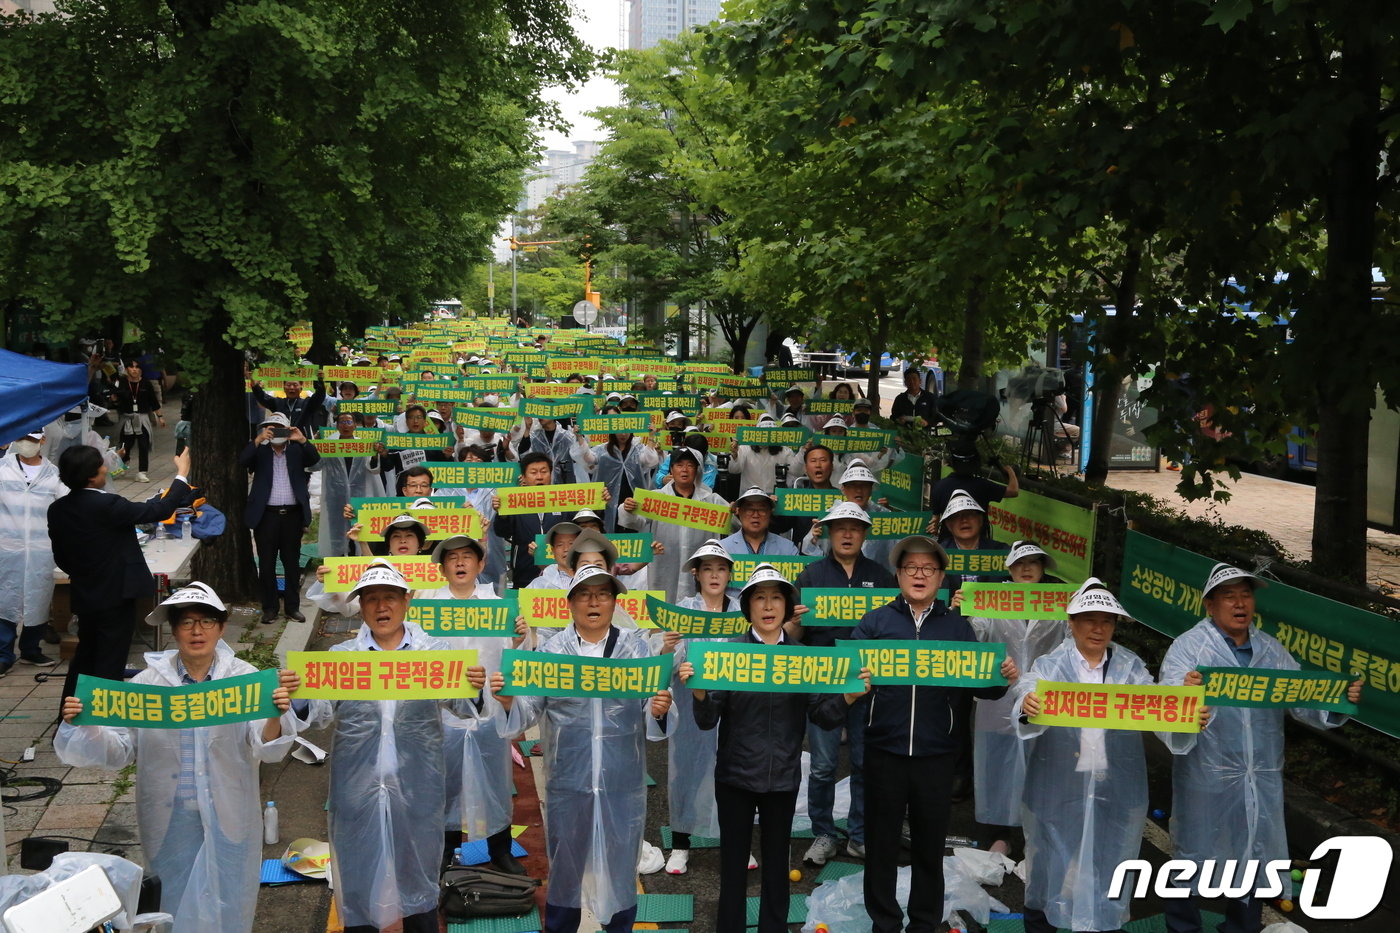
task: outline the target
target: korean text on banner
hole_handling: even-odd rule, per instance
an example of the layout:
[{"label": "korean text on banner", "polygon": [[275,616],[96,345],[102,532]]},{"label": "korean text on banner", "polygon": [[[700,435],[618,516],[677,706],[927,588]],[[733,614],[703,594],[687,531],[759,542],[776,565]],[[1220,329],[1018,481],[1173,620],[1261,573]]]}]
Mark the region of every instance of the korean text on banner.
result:
[{"label": "korean text on banner", "polygon": [[[565,627],[572,621],[566,589],[539,589],[525,588],[517,591],[519,602],[519,614],[524,617],[529,625],[543,627]],[[646,600],[648,596],[660,598],[666,595],[661,591],[634,590],[617,597],[616,605],[633,619],[639,628],[656,628],[648,613]]]},{"label": "korean text on banner", "polygon": [[839,641],[842,646],[858,648],[862,666],[870,668],[873,684],[894,685],[931,685],[965,687],[1004,686],[1007,682],[1000,672],[1000,666],[1005,657],[1005,644],[956,641],[882,640],[872,641]]},{"label": "korean text on banner", "polygon": [[[617,560],[621,563],[650,563],[653,556],[653,534],[613,534],[606,536],[608,541],[616,547],[618,553]],[[547,566],[555,562],[553,552],[544,534],[536,534],[535,539],[536,547],[534,557],[536,565]]]},{"label": "korean text on banner", "polygon": [[783,516],[804,517],[820,517],[826,514],[833,503],[842,499],[842,495],[839,490],[778,488],[774,490],[777,498],[776,505],[776,513]]},{"label": "korean text on banner", "polygon": [[301,676],[301,684],[293,699],[360,700],[402,700],[474,698],[478,693],[467,680],[467,670],[477,664],[477,652],[473,650],[431,650],[427,651],[327,651],[287,652],[287,665]]},{"label": "korean text on banner", "polygon": [[518,482],[520,471],[518,463],[512,461],[501,463],[480,463],[476,462],[455,464],[429,463],[427,468],[432,472],[434,485],[443,488],[459,488],[472,489],[486,487],[495,488],[513,486]]},{"label": "korean text on banner", "polygon": [[1053,726],[1192,733],[1199,732],[1198,712],[1205,705],[1203,687],[1065,683],[1042,681],[1035,687],[1042,700],[1042,712],[1029,720],[1034,723]]},{"label": "korean text on banner", "polygon": [[741,612],[716,612],[682,608],[650,596],[647,601],[648,610],[653,623],[662,630],[678,632],[684,637],[725,638],[741,634],[749,629],[749,623]]},{"label": "korean text on banner", "polygon": [[409,607],[406,620],[420,626],[426,634],[441,637],[515,636],[515,618],[518,614],[517,590],[507,590],[500,599],[424,600],[412,603]]},{"label": "korean text on banner", "polygon": [[395,513],[379,510],[367,510],[359,519],[362,525],[360,539],[367,542],[383,540],[384,532],[389,523],[399,514],[408,514],[426,526],[429,540],[441,540],[456,535],[466,535],[478,540],[484,537],[485,525],[482,516],[473,507],[466,506],[456,508],[410,509],[405,513]]},{"label": "korean text on banner", "polygon": [[899,539],[917,534],[925,534],[933,517],[931,512],[875,512],[870,514],[872,525],[867,535],[868,539]]},{"label": "korean text on banner", "polygon": [[84,711],[72,720],[75,725],[99,725],[135,728],[185,728],[273,718],[282,715],[273,702],[272,694],[279,684],[278,670],[265,670],[244,675],[185,686],[148,685],[115,681],[79,674],[75,694],[82,702]]},{"label": "korean text on banner", "polygon": [[731,515],[728,505],[715,504],[646,490],[636,489],[633,494],[637,504],[636,515],[669,524],[699,529],[721,536],[728,534],[731,523]]},{"label": "korean text on banner", "polygon": [[840,587],[836,588],[802,588],[800,602],[809,609],[800,619],[803,626],[854,627],[866,613],[886,605],[898,596],[900,592],[897,588]]},{"label": "korean text on banner", "polygon": [[732,578],[737,586],[747,581],[759,564],[766,563],[772,565],[787,581],[795,583],[796,579],[809,564],[821,559],[817,556],[797,555],[764,555],[743,554],[735,555],[731,568]]},{"label": "korean text on banner", "polygon": [[1357,712],[1357,705],[1347,701],[1347,691],[1352,679],[1349,675],[1276,669],[1230,667],[1200,667],[1204,680],[1206,706],[1226,706],[1272,708],[1305,708],[1331,710],[1353,715]]},{"label": "korean text on banner", "polygon": [[696,641],[689,643],[688,656],[696,671],[686,684],[688,688],[745,691],[827,693],[861,693],[865,688],[859,676],[861,665],[858,651],[848,647],[824,648],[792,647],[725,642]]},{"label": "korean text on banner", "polygon": [[[374,511],[391,511],[395,516],[409,511],[417,497],[406,496],[404,497],[351,498],[351,505],[357,513],[361,510]],[[465,497],[459,496],[433,497],[434,506],[439,507],[449,506],[456,507],[465,506]]]},{"label": "korean text on banner", "polygon": [[891,508],[914,512],[923,508],[924,462],[921,456],[914,454],[908,454],[879,472],[879,495],[887,498]]},{"label": "korean text on banner", "polygon": [[949,548],[946,572],[950,574],[963,574],[1004,579],[1009,576],[1005,564],[1006,551],[993,550],[968,550]]},{"label": "korean text on banner", "polygon": [[604,497],[605,485],[601,483],[578,483],[507,488],[502,488],[499,493],[500,503],[498,515],[534,514],[541,512],[572,512],[582,509],[589,509],[602,512],[606,504]]},{"label": "korean text on banner", "polygon": [[1092,562],[1096,517],[1094,511],[1024,490],[1015,498],[991,503],[988,520],[996,538],[1005,541],[1024,539],[1034,541],[1046,550],[1056,562],[1055,574],[1068,582],[1081,582],[1092,574]]},{"label": "korean text on banner", "polygon": [[1045,621],[1065,619],[1068,600],[1078,587],[1073,584],[1037,584],[971,582],[962,585],[963,601],[961,608],[964,615],[970,617],[1016,619]]},{"label": "korean text on banner", "polygon": [[[1364,679],[1365,687],[1355,720],[1392,736],[1400,738],[1400,622],[1271,580],[1269,587],[1256,591],[1256,626],[1279,641],[1306,670],[1353,675]],[[1206,617],[1200,592],[1215,560],[1131,530],[1126,536],[1120,597],[1126,610],[1136,619],[1173,638]]]},{"label": "korean text on banner", "polygon": [[506,685],[497,693],[509,696],[644,698],[654,696],[669,684],[673,660],[671,655],[634,659],[587,658],[578,656],[508,649],[503,652],[502,669]]},{"label": "korean text on banner", "polygon": [[361,556],[324,558],[323,563],[330,569],[323,583],[326,593],[348,592],[354,589],[365,569],[372,562],[378,560],[389,560],[402,573],[411,589],[437,589],[447,585],[447,581],[438,563],[430,556],[399,556],[391,555],[387,557]]}]

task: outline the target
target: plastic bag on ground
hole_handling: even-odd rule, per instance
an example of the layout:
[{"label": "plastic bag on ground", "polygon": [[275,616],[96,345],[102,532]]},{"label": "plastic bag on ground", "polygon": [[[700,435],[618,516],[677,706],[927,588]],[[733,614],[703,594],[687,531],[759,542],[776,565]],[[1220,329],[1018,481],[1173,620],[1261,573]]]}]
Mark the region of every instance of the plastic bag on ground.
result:
[{"label": "plastic bag on ground", "polygon": [[[801,933],[815,933],[817,923],[824,923],[831,933],[866,933],[870,928],[870,918],[866,912],[863,889],[864,871],[834,881],[820,884],[808,899],[807,919]],[[955,857],[944,857],[944,920],[948,921],[954,911],[962,911],[985,926],[992,911],[1008,912],[1008,908],[985,891],[961,861]],[[911,884],[911,868],[905,866],[898,869],[896,895],[901,905],[907,905]]]},{"label": "plastic bag on ground", "polygon": [[986,850],[960,847],[954,847],[952,857],[958,861],[963,872],[979,884],[993,887],[1001,884],[1006,873],[1014,869],[1015,863],[1004,855]]},{"label": "plastic bag on ground", "polygon": [[174,926],[174,917],[170,914],[161,912],[140,914],[134,918],[134,933],[172,933]]},{"label": "plastic bag on ground", "polygon": [[665,858],[661,849],[643,840],[637,870],[638,874],[651,874],[660,870],[665,864]]},{"label": "plastic bag on ground", "polygon": [[102,867],[125,909],[111,921],[117,930],[131,930],[132,924],[127,918],[135,915],[144,870],[140,865],[120,857],[103,853],[77,852],[66,852],[55,855],[52,865],[45,871],[30,875],[9,875],[0,877],[0,912],[24,901],[94,865]]}]

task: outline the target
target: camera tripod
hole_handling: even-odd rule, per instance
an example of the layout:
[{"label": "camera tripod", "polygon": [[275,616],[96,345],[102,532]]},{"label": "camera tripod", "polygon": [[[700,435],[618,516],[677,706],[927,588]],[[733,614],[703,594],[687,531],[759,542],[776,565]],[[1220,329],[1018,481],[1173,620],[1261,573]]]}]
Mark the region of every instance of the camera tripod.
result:
[{"label": "camera tripod", "polygon": [[1059,476],[1058,449],[1062,441],[1068,445],[1073,460],[1073,440],[1061,416],[1055,409],[1052,397],[1039,397],[1031,400],[1031,416],[1027,423],[1022,439],[1020,460],[1023,470],[1029,470],[1033,459],[1054,476]]}]

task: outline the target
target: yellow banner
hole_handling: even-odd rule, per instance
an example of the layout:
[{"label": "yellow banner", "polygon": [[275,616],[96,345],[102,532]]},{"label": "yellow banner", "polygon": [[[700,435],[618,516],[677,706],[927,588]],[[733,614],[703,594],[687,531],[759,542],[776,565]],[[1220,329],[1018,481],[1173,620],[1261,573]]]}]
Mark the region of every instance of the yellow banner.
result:
[{"label": "yellow banner", "polygon": [[477,664],[477,652],[473,650],[436,650],[432,651],[341,651],[287,652],[287,666],[301,676],[301,686],[294,692],[294,698],[338,700],[397,700],[475,698],[477,692],[467,680],[467,669]]},{"label": "yellow banner", "polygon": [[498,513],[502,515],[533,514],[544,512],[571,512],[583,509],[590,509],[601,512],[606,504],[604,497],[605,485],[601,483],[578,483],[509,488],[499,489],[500,505]]},{"label": "yellow banner", "polygon": [[483,538],[485,530],[483,517],[470,505],[458,508],[410,509],[406,511],[398,511],[375,509],[361,510],[357,516],[362,524],[361,539],[367,541],[381,541],[386,527],[394,518],[407,513],[422,522],[429,530],[428,539],[441,540],[454,535],[467,535],[478,540]]},{"label": "yellow banner", "polygon": [[362,556],[325,558],[323,562],[330,570],[324,582],[325,592],[348,592],[354,588],[367,566],[374,560],[387,560],[393,563],[404,576],[411,589],[438,589],[448,584],[438,563],[429,556],[392,556],[384,557]]},{"label": "yellow banner", "polygon": [[633,494],[637,504],[636,514],[660,522],[707,531],[719,536],[728,535],[731,524],[731,514],[728,506],[645,490],[637,489]]},{"label": "yellow banner", "polygon": [[1199,732],[1198,713],[1204,703],[1205,687],[1065,683],[1040,681],[1035,690],[1042,700],[1042,713],[1030,719],[1033,723],[1055,726],[1191,733]]}]

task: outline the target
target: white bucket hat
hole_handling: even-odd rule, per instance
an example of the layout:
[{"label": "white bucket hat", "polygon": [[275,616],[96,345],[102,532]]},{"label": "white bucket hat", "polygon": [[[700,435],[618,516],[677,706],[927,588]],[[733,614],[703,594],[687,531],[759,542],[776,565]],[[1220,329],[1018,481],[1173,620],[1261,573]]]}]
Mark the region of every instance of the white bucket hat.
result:
[{"label": "white bucket hat", "polygon": [[683,570],[693,570],[699,567],[704,560],[712,557],[725,560],[732,566],[735,558],[723,547],[718,539],[712,538],[706,541],[697,548],[683,565]]},{"label": "white bucket hat", "polygon": [[741,589],[740,594],[741,605],[747,606],[747,598],[751,598],[752,591],[759,586],[766,584],[776,584],[790,597],[795,605],[798,601],[797,588],[780,573],[772,564],[765,562],[757,565],[747,581]]},{"label": "white bucket hat", "polygon": [[1068,604],[1066,611],[1068,615],[1072,616],[1079,613],[1101,611],[1118,615],[1131,621],[1131,617],[1118,600],[1097,577],[1089,577],[1073,595]]},{"label": "white bucket hat", "polygon": [[940,518],[940,522],[945,521],[953,516],[962,512],[974,511],[985,515],[986,510],[975,498],[963,491],[957,491],[952,494]]},{"label": "white bucket hat", "polygon": [[834,416],[827,421],[823,427],[823,432],[835,428],[848,429],[849,427],[845,420],[838,416]]},{"label": "white bucket hat", "polygon": [[735,506],[747,499],[758,499],[771,507],[774,505],[773,499],[760,487],[756,486],[751,486],[733,501]]},{"label": "white bucket hat", "polygon": [[1225,583],[1240,580],[1248,580],[1255,591],[1265,587],[1269,584],[1260,577],[1228,564],[1222,562],[1214,565],[1203,588],[1202,596],[1206,597],[1217,587]]},{"label": "white bucket hat", "polygon": [[1005,560],[1005,565],[1008,569],[1017,562],[1023,559],[1037,557],[1041,558],[1047,570],[1054,569],[1055,561],[1047,552],[1034,542],[1022,540],[1013,542]]}]

